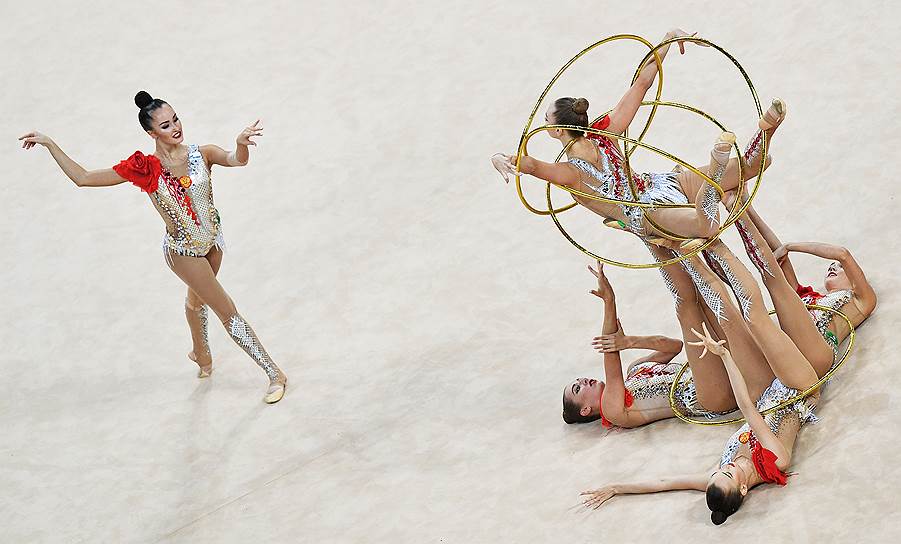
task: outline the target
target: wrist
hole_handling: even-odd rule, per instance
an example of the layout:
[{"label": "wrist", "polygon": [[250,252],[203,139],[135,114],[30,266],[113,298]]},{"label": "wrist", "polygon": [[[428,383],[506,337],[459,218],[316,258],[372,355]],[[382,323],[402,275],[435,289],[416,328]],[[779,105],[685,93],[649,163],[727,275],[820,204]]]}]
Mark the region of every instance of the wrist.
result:
[{"label": "wrist", "polygon": [[[534,160],[529,156],[524,156],[520,158],[519,169],[520,172],[526,174],[531,174],[534,169]],[[515,166],[515,160],[514,163]]]}]

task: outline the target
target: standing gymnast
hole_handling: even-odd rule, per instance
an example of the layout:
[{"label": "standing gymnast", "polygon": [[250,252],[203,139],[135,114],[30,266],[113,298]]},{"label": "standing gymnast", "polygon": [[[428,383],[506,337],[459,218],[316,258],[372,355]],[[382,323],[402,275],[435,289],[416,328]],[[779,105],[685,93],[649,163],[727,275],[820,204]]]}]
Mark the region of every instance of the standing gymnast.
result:
[{"label": "standing gymnast", "polygon": [[263,135],[258,121],[243,130],[237,137],[235,151],[227,152],[215,145],[183,144],[182,124],[174,109],[166,102],[141,91],[135,97],[139,123],[156,144],[154,154],[145,156],[140,150],[111,168],[88,171],[66,155],[52,139],[38,132],[29,132],[19,138],[26,150],[38,145],[46,147],[65,174],[79,187],[107,187],[129,181],[145,192],[165,223],[166,231],[162,243],[167,266],[188,286],[185,311],[194,347],[188,356],[199,366],[199,378],[208,377],[212,371],[212,360],[207,337],[207,306],[212,309],[231,337],[265,372],[269,380],[269,388],[263,400],[270,404],[280,401],[285,392],[287,377],[272,360],[251,327],[237,310],[234,303],[216,278],[223,258],[223,243],[219,214],[214,206],[211,181],[211,165],[230,166],[245,166],[249,159],[249,146],[257,144],[250,138]]}]

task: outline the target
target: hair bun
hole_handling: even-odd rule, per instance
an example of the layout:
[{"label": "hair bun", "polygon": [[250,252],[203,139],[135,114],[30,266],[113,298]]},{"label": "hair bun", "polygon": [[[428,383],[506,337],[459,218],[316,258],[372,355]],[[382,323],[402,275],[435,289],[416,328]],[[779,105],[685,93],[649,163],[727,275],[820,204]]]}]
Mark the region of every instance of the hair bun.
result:
[{"label": "hair bun", "polygon": [[725,522],[728,517],[728,515],[723,512],[719,511],[711,511],[711,520],[715,525],[719,525]]},{"label": "hair bun", "polygon": [[587,99],[583,98],[578,98],[574,100],[572,107],[573,112],[580,115],[586,114],[589,108],[589,103]]},{"label": "hair bun", "polygon": [[145,91],[142,90],[135,95],[134,102],[138,108],[142,109],[154,101],[151,95]]}]

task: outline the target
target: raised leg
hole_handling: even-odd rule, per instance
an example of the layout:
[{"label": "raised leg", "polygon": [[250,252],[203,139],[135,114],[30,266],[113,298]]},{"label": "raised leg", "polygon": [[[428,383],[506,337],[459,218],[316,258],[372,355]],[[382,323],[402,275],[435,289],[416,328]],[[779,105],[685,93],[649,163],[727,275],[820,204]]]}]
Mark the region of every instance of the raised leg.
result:
[{"label": "raised leg", "polygon": [[[740,317],[744,319],[755,342],[763,353],[773,372],[785,385],[797,389],[805,389],[817,381],[817,373],[792,340],[770,318],[763,301],[760,289],[747,269],[721,241],[717,241],[706,251],[722,269],[738,299],[741,306]],[[715,285],[713,289],[721,299],[721,305],[726,318],[732,320],[738,310],[725,293],[721,283],[711,280],[716,277],[705,267],[696,265],[702,278]],[[728,338],[730,330],[724,326]]]},{"label": "raised leg", "polygon": [[[701,359],[703,349],[689,344],[695,337],[690,329],[700,330],[701,324],[707,320],[705,313],[706,307],[699,297],[698,292],[690,276],[679,264],[659,269],[676,302],[676,313],[682,332],[687,359],[693,375],[699,403],[708,410],[717,411],[727,411],[735,408],[736,403],[725,368],[720,358],[709,353]],[[755,368],[756,372],[746,371],[756,377],[756,382],[749,381],[752,392],[759,396],[772,381],[774,375],[740,319],[726,324],[732,331],[730,346],[741,368]],[[652,253],[659,260],[671,259],[674,254],[672,250],[652,245],[648,245]],[[714,318],[712,325],[718,332],[718,338],[730,338]]]},{"label": "raised leg", "polygon": [[[757,176],[762,158],[762,143],[765,139],[769,152],[773,136],[778,127],[784,119],[786,114],[786,108],[783,101],[775,99],[758,123],[760,129],[750,141],[741,159],[743,168],[741,169],[743,181],[749,181]],[[679,173],[679,181],[686,196],[693,202],[697,201],[702,189],[708,185],[702,177],[691,171],[686,170]],[[719,183],[724,192],[736,189],[739,182],[739,159],[733,157],[727,163]],[[697,168],[710,176],[715,175],[716,170],[705,166]],[[764,164],[764,170],[772,163],[772,158],[768,155]]]},{"label": "raised leg", "polygon": [[742,218],[736,224],[750,258],[758,270],[765,286],[769,292],[775,308],[780,327],[790,338],[813,367],[820,378],[832,367],[835,353],[816,328],[805,305],[798,296],[795,288],[787,281],[781,268],[768,244],[753,222]]}]

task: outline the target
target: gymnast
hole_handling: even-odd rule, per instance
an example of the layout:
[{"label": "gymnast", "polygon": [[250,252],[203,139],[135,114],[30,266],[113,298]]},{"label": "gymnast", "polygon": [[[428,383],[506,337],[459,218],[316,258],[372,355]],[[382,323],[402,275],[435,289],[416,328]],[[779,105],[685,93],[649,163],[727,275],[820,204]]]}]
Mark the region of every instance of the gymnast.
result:
[{"label": "gymnast", "polygon": [[88,171],[65,154],[52,139],[38,132],[29,132],[19,138],[26,150],[39,145],[46,147],[63,172],[79,187],[105,187],[131,182],[147,195],[165,223],[163,249],[166,262],[171,269],[188,287],[185,303],[185,312],[194,347],[188,357],[198,365],[200,378],[208,377],[212,371],[212,360],[207,337],[207,306],[212,309],[231,337],[265,372],[269,380],[269,388],[263,400],[271,404],[279,401],[284,395],[287,377],[272,360],[249,324],[237,310],[233,301],[216,278],[223,258],[223,242],[219,214],[214,206],[211,179],[212,165],[232,167],[247,165],[249,158],[249,147],[257,144],[250,138],[263,135],[259,121],[241,131],[237,137],[235,150],[230,153],[215,145],[183,144],[182,124],[174,109],[166,102],[141,91],[135,97],[140,125],[156,144],[154,154],[145,156],[140,150],[111,168]]},{"label": "gymnast", "polygon": [[[871,315],[877,305],[877,298],[861,267],[846,248],[829,244],[813,242],[783,244],[751,205],[743,218],[736,222],[736,227],[744,243],[748,256],[757,269],[771,296],[781,327],[821,375],[831,367],[838,347],[850,332],[847,322],[832,312],[815,309],[807,310],[806,304],[814,304],[840,311],[847,316],[855,328]],[[824,280],[826,294],[820,294],[808,286],[800,286],[788,254],[793,251],[807,253],[826,259],[833,259],[826,272]],[[731,206],[735,199],[734,192],[727,195],[727,201]]]},{"label": "gymnast", "polygon": [[[575,195],[575,201],[607,219],[604,223],[609,226],[619,225],[642,237],[664,234],[650,223],[649,218],[668,231],[696,239],[683,243],[684,249],[694,249],[704,242],[699,239],[713,236],[719,229],[719,193],[701,176],[690,170],[632,175],[639,194],[633,195],[624,166],[625,158],[617,142],[605,136],[586,136],[584,132],[566,129],[549,129],[548,134],[559,141],[567,151],[568,162],[549,163],[524,155],[520,162],[520,172],[572,189],[613,199],[638,201],[649,204],[671,203],[678,204],[694,203],[695,208],[648,208],[603,202]],[[637,78],[613,110],[591,127],[622,135],[631,123],[657,74],[657,65],[652,57],[642,68]],[[762,139],[769,143],[774,132],[784,119],[786,111],[784,102],[776,98],[758,122],[759,131],[751,141],[741,163],[745,181],[755,176],[760,168]],[[709,165],[698,167],[727,191],[736,188],[739,182],[739,158],[729,158],[735,136],[726,132],[721,134],[712,151]],[[545,120],[549,124],[589,127],[588,101],[583,98],[564,97],[556,100],[546,112]],[[509,183],[509,176],[517,174],[514,155],[494,154],[492,164]],[[677,29],[667,33],[663,40],[694,36]],[[669,44],[659,49],[660,58],[665,59]],[[684,53],[684,42],[679,42],[680,51]]]},{"label": "gymnast", "polygon": [[[588,268],[598,281],[598,288],[589,292],[604,301],[604,323],[601,335],[593,339],[593,347],[604,355],[605,382],[589,378],[577,378],[563,390],[563,419],[568,423],[583,423],[601,419],[602,426],[635,427],[674,416],[669,399],[670,388],[680,365],[670,362],[682,349],[683,341],[663,336],[637,337],[624,335],[617,316],[615,293],[603,270],[603,266],[599,261],[597,270]],[[687,342],[685,347],[690,369],[685,374],[685,384],[680,387],[675,398],[680,412],[691,416],[711,418],[735,410],[736,404],[724,365],[715,357],[701,358],[702,349]],[[684,270],[675,265],[667,268],[666,279],[676,302],[676,312],[684,338],[691,339],[691,329],[707,322],[723,338],[725,334],[710,310],[700,301],[693,281]],[[748,329],[740,321],[724,324],[731,328],[746,371],[755,377],[752,390],[755,399],[761,396],[774,377],[762,353],[748,335]],[[632,348],[654,350],[651,354],[630,364],[624,380],[619,351]]]},{"label": "gymnast", "polygon": [[[752,386],[739,369],[723,340],[716,341],[708,331],[706,324],[702,324],[703,334],[694,331],[701,342],[692,343],[705,349],[701,356],[712,354],[719,356],[725,366],[737,404],[747,422],[728,439],[719,462],[712,468],[700,473],[683,476],[655,479],[638,483],[616,483],[582,493],[586,507],[596,509],[615,495],[652,493],[679,490],[691,490],[704,491],[713,524],[719,525],[738,510],[749,490],[763,483],[787,484],[787,476],[785,472],[791,465],[793,449],[798,431],[804,423],[815,419],[812,411],[818,397],[817,393],[765,416],[760,413],[763,409],[796,396],[799,392],[785,386],[778,374],[755,405],[748,390]],[[810,364],[805,362],[806,368],[799,370],[812,377],[816,374]]]}]

